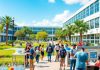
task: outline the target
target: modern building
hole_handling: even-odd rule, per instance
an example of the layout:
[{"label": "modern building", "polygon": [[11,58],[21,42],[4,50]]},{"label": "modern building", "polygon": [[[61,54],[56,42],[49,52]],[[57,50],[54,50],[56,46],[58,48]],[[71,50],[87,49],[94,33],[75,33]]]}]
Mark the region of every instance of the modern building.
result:
[{"label": "modern building", "polygon": [[[34,32],[32,33],[37,34],[37,32],[39,32],[43,30],[47,32],[48,33],[48,37],[52,39],[53,39],[55,35],[53,34],[55,34],[55,30],[58,28],[61,28],[59,27],[28,27]],[[14,29],[15,30],[9,29],[8,34],[8,40],[12,40],[13,39],[13,35],[14,33],[12,32],[15,32],[20,29],[23,28],[19,26],[15,26]],[[2,42],[6,41],[6,29],[5,27],[3,33],[0,34],[0,42]]]},{"label": "modern building", "polygon": [[[94,0],[90,2],[85,5],[77,11],[66,20],[65,24],[70,25],[68,24],[72,24],[77,20],[85,20],[83,21],[88,22],[89,26],[90,29],[89,29],[87,33],[84,33],[83,40],[83,41],[88,42],[95,44],[100,44],[100,0]],[[76,34],[72,36],[72,42],[79,42],[79,34]]]}]

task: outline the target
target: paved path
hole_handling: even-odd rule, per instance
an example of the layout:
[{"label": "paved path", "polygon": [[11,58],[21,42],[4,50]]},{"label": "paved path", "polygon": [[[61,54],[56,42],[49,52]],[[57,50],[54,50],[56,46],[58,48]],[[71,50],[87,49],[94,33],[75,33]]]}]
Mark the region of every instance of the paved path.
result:
[{"label": "paved path", "polygon": [[[60,66],[59,67],[59,62],[54,62],[54,56],[52,59],[52,62],[48,62],[46,57],[44,60],[45,61],[39,61],[41,62],[37,64],[36,62],[35,65],[35,70],[59,70]],[[69,66],[68,68],[67,66],[65,70],[69,70]],[[28,70],[30,69],[26,69],[24,70]]]}]

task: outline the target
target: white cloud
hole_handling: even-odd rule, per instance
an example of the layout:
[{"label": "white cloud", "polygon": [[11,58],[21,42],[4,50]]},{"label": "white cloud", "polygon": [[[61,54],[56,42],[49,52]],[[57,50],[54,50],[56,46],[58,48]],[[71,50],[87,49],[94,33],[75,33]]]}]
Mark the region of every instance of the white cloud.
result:
[{"label": "white cloud", "polygon": [[90,1],[94,1],[92,0],[62,0],[67,4],[74,4],[79,3],[83,5],[89,2]]},{"label": "white cloud", "polygon": [[51,20],[43,19],[42,21],[35,23],[34,22],[34,26],[57,26],[55,27],[59,26],[57,27],[62,27],[64,22],[65,22],[68,16],[70,16],[71,13],[67,10],[66,9],[63,13],[55,15],[53,19]]},{"label": "white cloud", "polygon": [[49,3],[55,3],[55,0],[48,0]]},{"label": "white cloud", "polygon": [[54,26],[55,27],[62,27],[64,22],[65,22],[68,16],[70,16],[71,13],[67,10],[63,11],[65,12],[55,15],[52,19],[53,20],[44,19],[41,21],[34,21],[31,23],[30,24],[23,22],[18,23],[19,26],[33,26],[46,27]]},{"label": "white cloud", "polygon": [[59,14],[58,14],[54,17],[53,22],[60,23],[64,23],[69,15],[69,11],[67,10],[66,9],[63,13]]}]

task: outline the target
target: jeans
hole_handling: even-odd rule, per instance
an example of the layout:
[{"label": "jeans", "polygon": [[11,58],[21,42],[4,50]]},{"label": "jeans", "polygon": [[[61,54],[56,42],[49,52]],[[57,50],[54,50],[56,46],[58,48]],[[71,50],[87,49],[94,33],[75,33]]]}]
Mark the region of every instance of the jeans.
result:
[{"label": "jeans", "polygon": [[76,68],[76,70],[87,70],[84,68]]},{"label": "jeans", "polygon": [[48,53],[48,61],[52,62],[51,61],[51,57],[52,53]]},{"label": "jeans", "polygon": [[41,55],[36,55],[36,61],[38,64],[39,60],[39,56]]},{"label": "jeans", "polygon": [[75,70],[76,60],[77,59],[70,59],[70,70]]}]

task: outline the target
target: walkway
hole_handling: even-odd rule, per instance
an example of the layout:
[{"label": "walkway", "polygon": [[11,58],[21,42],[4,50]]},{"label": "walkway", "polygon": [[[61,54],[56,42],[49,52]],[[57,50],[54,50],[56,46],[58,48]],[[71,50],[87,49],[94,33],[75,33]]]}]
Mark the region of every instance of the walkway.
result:
[{"label": "walkway", "polygon": [[[59,62],[54,62],[54,56],[52,59],[52,62],[48,62],[46,57],[44,60],[45,61],[39,61],[41,62],[37,64],[36,62],[35,65],[35,70],[59,70],[60,66],[59,67]],[[69,66],[68,68],[67,66],[65,70],[69,70]],[[30,69],[26,69],[24,70],[28,70]]]}]

